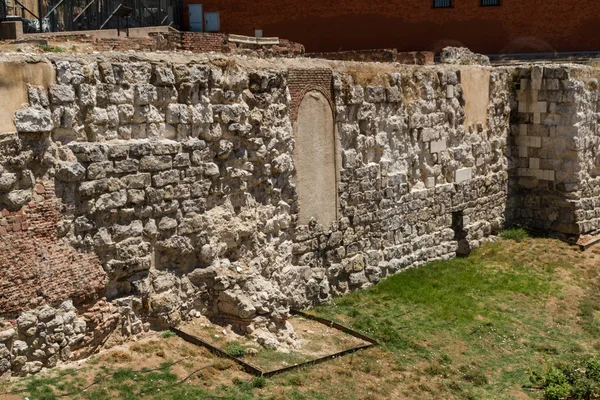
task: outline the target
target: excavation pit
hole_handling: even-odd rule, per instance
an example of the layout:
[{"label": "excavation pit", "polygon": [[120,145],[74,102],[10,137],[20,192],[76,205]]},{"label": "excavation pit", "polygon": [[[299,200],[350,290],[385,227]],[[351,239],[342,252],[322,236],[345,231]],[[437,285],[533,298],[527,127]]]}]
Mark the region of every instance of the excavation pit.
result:
[{"label": "excavation pit", "polygon": [[301,344],[301,348],[294,350],[268,349],[260,346],[255,342],[218,325],[208,324],[200,320],[192,321],[179,329],[171,328],[181,338],[196,345],[205,347],[215,354],[229,358],[243,367],[246,372],[259,376],[268,377],[302,367],[319,363],[377,345],[375,340],[334,322],[302,312],[294,312],[294,316],[288,321],[293,327],[298,337],[297,342]]}]

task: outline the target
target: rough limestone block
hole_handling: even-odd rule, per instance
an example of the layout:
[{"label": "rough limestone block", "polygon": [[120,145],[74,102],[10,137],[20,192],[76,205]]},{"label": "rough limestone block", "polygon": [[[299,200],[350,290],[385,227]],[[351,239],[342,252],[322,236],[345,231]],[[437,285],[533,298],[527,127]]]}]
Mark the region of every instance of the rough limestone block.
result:
[{"label": "rough limestone block", "polygon": [[15,114],[15,125],[18,132],[47,132],[52,130],[54,126],[53,127],[51,112],[48,110],[40,108],[30,107],[18,110]]},{"label": "rough limestone block", "polygon": [[472,168],[462,168],[464,169],[460,169],[455,172],[455,183],[459,183],[472,179]]},{"label": "rough limestone block", "polygon": [[154,78],[153,83],[157,85],[175,85],[175,77],[171,65],[156,65],[154,68]]},{"label": "rough limestone block", "polygon": [[73,102],[75,99],[75,93],[72,86],[68,85],[55,84],[50,86],[49,90],[52,103],[56,104]]},{"label": "rough limestone block", "polygon": [[435,187],[436,183],[436,178],[434,177],[428,177],[425,183],[427,188],[431,188]]},{"label": "rough limestone block", "polygon": [[150,84],[140,84],[134,86],[134,97],[136,105],[147,105],[156,102],[158,98],[156,87]]},{"label": "rough limestone block", "polygon": [[436,141],[431,141],[430,144],[430,153],[438,153],[447,149],[447,145],[446,140],[440,140]]},{"label": "rough limestone block", "polygon": [[366,89],[366,101],[370,103],[381,103],[385,102],[386,99],[385,90],[383,87],[379,86],[368,86]]}]

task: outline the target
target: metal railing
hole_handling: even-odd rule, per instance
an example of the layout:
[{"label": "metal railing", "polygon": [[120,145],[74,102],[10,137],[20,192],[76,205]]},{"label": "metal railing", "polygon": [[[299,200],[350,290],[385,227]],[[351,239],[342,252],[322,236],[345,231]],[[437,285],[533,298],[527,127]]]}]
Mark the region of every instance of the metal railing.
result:
[{"label": "metal railing", "polygon": [[[17,7],[26,11],[37,21],[39,15],[43,22],[43,30],[51,32],[96,30],[101,29],[113,29],[127,24],[131,27],[168,26],[181,29],[182,25],[182,0],[40,0],[40,4],[37,10],[26,9],[19,1],[15,0]],[[120,7],[132,8],[128,22],[124,17],[120,17],[114,13]],[[5,0],[0,0],[0,14],[6,14]]]}]

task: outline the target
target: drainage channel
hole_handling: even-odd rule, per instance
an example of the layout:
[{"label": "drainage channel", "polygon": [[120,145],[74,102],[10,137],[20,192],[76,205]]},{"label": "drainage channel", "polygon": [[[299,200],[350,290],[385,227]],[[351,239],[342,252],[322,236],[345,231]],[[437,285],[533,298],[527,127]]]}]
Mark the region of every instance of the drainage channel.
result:
[{"label": "drainage channel", "polygon": [[312,365],[316,365],[326,361],[341,357],[345,355],[376,346],[377,342],[373,339],[338,323],[322,318],[305,313],[306,312],[292,310],[291,314],[315,321],[327,326],[368,342],[367,344],[338,352],[312,360],[294,365],[270,371],[264,371],[258,367],[241,359],[232,356],[225,351],[195,336],[174,327],[170,327],[170,330],[189,343],[206,348],[213,354],[230,359],[238,364],[248,373],[256,376],[269,377],[303,367]]}]

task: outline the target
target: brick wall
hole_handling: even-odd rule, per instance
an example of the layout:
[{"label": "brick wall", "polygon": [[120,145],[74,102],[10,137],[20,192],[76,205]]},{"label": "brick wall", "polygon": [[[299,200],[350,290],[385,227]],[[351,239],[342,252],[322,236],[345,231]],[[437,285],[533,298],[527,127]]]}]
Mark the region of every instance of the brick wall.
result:
[{"label": "brick wall", "polygon": [[216,52],[239,54],[251,54],[259,56],[298,56],[304,54],[304,48],[301,44],[282,39],[278,45],[256,45],[236,43],[230,42],[227,34],[213,33],[189,32],[178,32],[174,31],[167,34],[153,34],[152,36],[158,37],[162,35],[166,41],[162,48],[159,43],[159,49],[164,49],[183,51],[190,51],[193,53]]},{"label": "brick wall", "polygon": [[600,21],[600,3],[593,0],[578,1],[576,7],[569,1],[515,0],[504,0],[501,7],[479,7],[479,0],[454,0],[454,7],[447,9],[433,9],[429,0],[393,0],[384,2],[351,0],[343,2],[324,2],[316,0],[277,2],[270,0],[259,0],[252,2],[241,2],[234,0],[184,0],[183,14],[184,26],[188,28],[188,4],[202,3],[205,12],[219,11],[222,32],[246,35],[254,35],[254,29],[262,29],[266,36],[284,37],[304,44],[309,52],[315,52],[383,48],[397,48],[401,51],[425,50],[438,51],[445,45],[463,45],[482,53],[591,51],[600,49],[600,39],[596,33],[596,27]]},{"label": "brick wall", "polygon": [[35,187],[35,192],[43,199],[38,202],[33,201],[15,213],[3,208],[0,215],[0,309],[4,315],[21,310],[71,298],[82,300],[89,297],[93,297],[102,290],[105,274],[96,256],[91,253],[79,253],[65,240],[60,240],[57,236],[57,225],[61,218],[59,201],[54,195],[54,187],[51,182],[38,182]]},{"label": "brick wall", "polygon": [[306,93],[313,90],[321,92],[328,100],[333,111],[335,107],[332,96],[332,71],[327,69],[296,69],[289,71],[288,80],[288,85],[292,101],[291,108],[292,121],[296,122],[300,105]]}]

